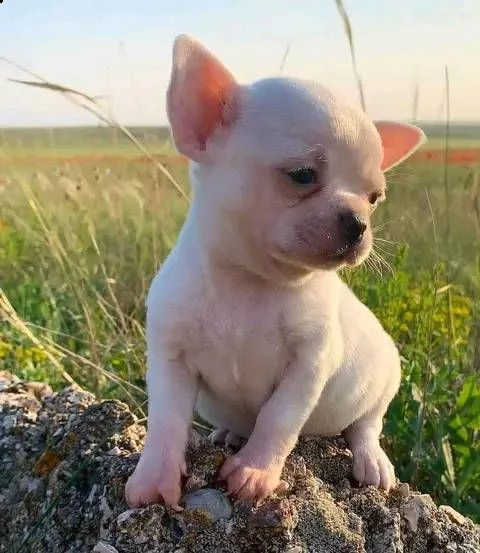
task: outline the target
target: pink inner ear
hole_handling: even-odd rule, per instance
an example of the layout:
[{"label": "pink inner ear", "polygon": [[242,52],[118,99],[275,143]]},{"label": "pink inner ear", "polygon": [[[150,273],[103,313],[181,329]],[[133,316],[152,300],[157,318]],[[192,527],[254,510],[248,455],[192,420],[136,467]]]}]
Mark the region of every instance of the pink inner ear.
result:
[{"label": "pink inner ear", "polygon": [[226,123],[226,105],[233,100],[233,93],[236,83],[232,76],[219,64],[214,60],[205,58],[201,60],[203,67],[199,63],[197,78],[192,84],[192,87],[196,87],[198,96],[203,99],[203,106],[201,106],[201,113],[198,118],[198,126],[197,131],[200,142],[204,146],[207,139],[218,126]]},{"label": "pink inner ear", "polygon": [[424,142],[425,136],[422,130],[412,125],[392,122],[376,122],[375,125],[380,135],[382,141],[384,153],[381,169],[385,171],[397,165],[406,159],[418,149]]},{"label": "pink inner ear", "polygon": [[237,82],[225,67],[207,50],[200,44],[189,37],[181,36],[176,41],[174,46],[172,75],[167,97],[167,109],[176,145],[180,152],[197,161],[201,159],[208,139],[216,128],[229,122],[226,118],[232,103]]}]

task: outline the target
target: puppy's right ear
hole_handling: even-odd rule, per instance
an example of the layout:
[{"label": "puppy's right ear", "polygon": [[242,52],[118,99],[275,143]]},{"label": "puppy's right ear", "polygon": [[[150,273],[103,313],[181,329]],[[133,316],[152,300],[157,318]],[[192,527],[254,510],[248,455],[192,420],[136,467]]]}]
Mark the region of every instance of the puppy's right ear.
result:
[{"label": "puppy's right ear", "polygon": [[233,119],[234,102],[238,85],[235,79],[230,73],[208,50],[195,40],[185,35],[179,35],[174,42],[172,71],[167,96],[167,111],[175,144],[179,152],[197,162],[201,162],[207,159],[207,143],[209,138],[216,129],[227,126]]}]

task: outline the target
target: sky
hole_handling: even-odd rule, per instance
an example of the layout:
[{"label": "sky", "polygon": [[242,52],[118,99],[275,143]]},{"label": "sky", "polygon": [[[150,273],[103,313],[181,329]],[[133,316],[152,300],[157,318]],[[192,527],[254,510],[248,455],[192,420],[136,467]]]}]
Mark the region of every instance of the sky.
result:
[{"label": "sky", "polygon": [[[140,0],[4,0],[0,5],[0,55],[24,66],[52,82],[104,97],[103,102],[121,123],[128,125],[166,125],[165,96],[170,74],[172,42],[178,33],[187,33],[201,41],[244,83],[279,74],[282,60],[288,44],[289,52],[283,70],[283,75],[316,80],[354,103],[359,103],[347,41],[334,0]],[[372,118],[405,120],[411,118],[414,87],[419,89],[418,119],[437,120],[445,117],[445,65],[449,69],[451,97],[450,106],[452,120],[480,120],[480,2],[476,0],[345,0],[354,32],[358,64],[365,86],[367,111]],[[95,118],[52,92],[34,89],[9,82],[9,78],[30,78],[0,59],[0,126],[42,126],[95,124]]]}]

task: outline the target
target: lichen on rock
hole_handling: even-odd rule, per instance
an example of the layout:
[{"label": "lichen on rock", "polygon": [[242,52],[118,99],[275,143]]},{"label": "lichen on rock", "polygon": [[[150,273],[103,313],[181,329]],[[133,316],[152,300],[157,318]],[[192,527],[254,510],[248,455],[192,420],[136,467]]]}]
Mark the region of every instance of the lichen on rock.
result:
[{"label": "lichen on rock", "polygon": [[437,507],[428,495],[411,492],[404,483],[387,495],[373,488],[359,489],[351,479],[352,458],[342,439],[302,439],[289,458],[283,475],[289,486],[287,490],[257,506],[230,503],[216,477],[219,468],[230,451],[211,444],[193,430],[187,450],[188,479],[184,485],[186,499],[184,511],[177,513],[161,505],[129,510],[124,500],[124,487],[138,460],[146,431],[124,403],[112,400],[98,401],[89,393],[72,385],[56,395],[44,384],[20,381],[5,373],[0,373],[0,504],[0,552],[71,553],[187,553],[191,552],[230,553],[362,553],[480,553],[480,533],[474,523],[448,506]]}]

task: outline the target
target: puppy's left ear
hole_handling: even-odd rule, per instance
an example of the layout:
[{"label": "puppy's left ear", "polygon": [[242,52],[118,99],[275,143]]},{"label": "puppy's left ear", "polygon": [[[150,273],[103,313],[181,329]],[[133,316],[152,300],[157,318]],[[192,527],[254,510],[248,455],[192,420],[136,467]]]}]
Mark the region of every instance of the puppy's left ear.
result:
[{"label": "puppy's left ear", "polygon": [[426,141],[426,137],[423,131],[419,128],[410,124],[384,121],[380,121],[374,123],[382,141],[384,155],[381,167],[382,171],[387,171],[404,161],[409,157]]},{"label": "puppy's left ear", "polygon": [[187,35],[179,35],[174,41],[171,78],[167,94],[167,112],[177,150],[191,159],[200,163],[208,160],[207,149],[209,138],[220,127],[227,127],[234,118],[235,99],[238,86],[237,81],[221,62],[200,43]]}]

